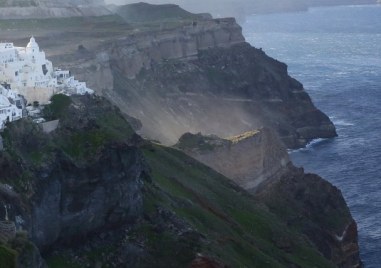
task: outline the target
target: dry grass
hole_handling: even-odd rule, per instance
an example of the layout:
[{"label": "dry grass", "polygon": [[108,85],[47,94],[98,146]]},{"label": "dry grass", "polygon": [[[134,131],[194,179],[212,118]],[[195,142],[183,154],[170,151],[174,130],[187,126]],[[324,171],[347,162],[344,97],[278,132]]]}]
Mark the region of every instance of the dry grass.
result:
[{"label": "dry grass", "polygon": [[242,141],[252,137],[256,135],[261,131],[257,130],[252,130],[254,131],[249,131],[242,134],[241,134],[234,136],[226,138],[226,139],[230,141],[234,144],[238,143]]}]

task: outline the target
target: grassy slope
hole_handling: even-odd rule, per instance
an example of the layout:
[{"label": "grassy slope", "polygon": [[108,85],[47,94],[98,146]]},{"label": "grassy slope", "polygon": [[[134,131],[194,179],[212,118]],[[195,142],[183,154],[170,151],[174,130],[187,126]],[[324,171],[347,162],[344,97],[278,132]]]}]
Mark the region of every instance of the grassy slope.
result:
[{"label": "grassy slope", "polygon": [[17,252],[3,245],[0,245],[0,267],[9,268],[17,267],[16,266],[16,260]]},{"label": "grassy slope", "polygon": [[[290,267],[291,262],[302,267],[332,267],[300,234],[291,232],[273,215],[268,212],[249,195],[222,176],[176,150],[155,145],[144,149],[145,155],[152,169],[154,184],[147,186],[147,193],[145,197],[145,208],[148,212],[158,205],[168,208],[191,224],[196,230],[205,235],[209,243],[205,243],[201,248],[201,252],[218,258],[232,267]],[[290,241],[288,245],[284,247],[284,241]]]}]

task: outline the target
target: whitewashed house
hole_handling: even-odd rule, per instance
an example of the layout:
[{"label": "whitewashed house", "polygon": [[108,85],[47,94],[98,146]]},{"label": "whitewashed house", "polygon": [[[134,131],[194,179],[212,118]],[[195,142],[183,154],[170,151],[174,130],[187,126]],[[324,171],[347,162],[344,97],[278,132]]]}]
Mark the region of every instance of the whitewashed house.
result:
[{"label": "whitewashed house", "polygon": [[19,119],[23,117],[24,102],[23,98],[13,91],[5,88],[2,86],[0,86],[0,129],[2,129],[6,123],[7,122],[11,122]]},{"label": "whitewashed house", "polygon": [[14,121],[22,117],[25,106],[25,101],[30,104],[37,102],[40,104],[47,104],[54,94],[63,93],[68,95],[77,94],[94,94],[93,90],[87,88],[86,83],[75,80],[68,70],[54,69],[52,63],[46,59],[45,52],[41,50],[34,37],[31,37],[29,42],[26,47],[15,47],[13,43],[0,43],[0,85],[0,102],[0,129],[2,129],[7,121]]},{"label": "whitewashed house", "polygon": [[54,70],[52,63],[46,59],[45,52],[40,49],[34,37],[31,37],[29,42],[26,47],[16,47],[11,43],[0,43],[0,82],[10,84],[10,87],[19,94],[24,96],[26,100],[30,103],[37,101],[42,104],[47,103],[53,95],[66,89],[68,94],[78,94],[93,93],[93,91],[87,88],[85,83],[75,82],[74,77],[71,77],[69,71]]}]

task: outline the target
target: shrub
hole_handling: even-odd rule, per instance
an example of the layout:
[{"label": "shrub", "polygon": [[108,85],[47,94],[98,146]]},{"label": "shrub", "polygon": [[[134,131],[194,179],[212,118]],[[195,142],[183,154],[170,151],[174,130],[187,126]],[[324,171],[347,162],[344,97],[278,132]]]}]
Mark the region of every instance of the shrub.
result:
[{"label": "shrub", "polygon": [[65,113],[67,109],[71,103],[71,99],[67,96],[62,94],[56,94],[58,95],[54,95],[51,99],[51,104],[47,105],[44,109],[44,115],[49,119],[53,120],[61,118]]}]

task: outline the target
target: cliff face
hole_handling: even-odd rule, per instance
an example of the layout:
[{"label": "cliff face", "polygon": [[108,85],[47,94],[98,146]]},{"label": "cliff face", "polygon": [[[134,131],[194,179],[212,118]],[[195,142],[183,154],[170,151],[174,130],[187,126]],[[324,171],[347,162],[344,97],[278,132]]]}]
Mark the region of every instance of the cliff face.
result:
[{"label": "cliff face", "polygon": [[285,172],[290,161],[287,152],[280,142],[276,134],[269,129],[260,129],[260,130],[245,133],[231,138],[223,139],[213,136],[203,136],[199,134],[194,135],[189,133],[182,136],[176,146],[201,162],[211,167],[222,174],[231,179],[240,186],[245,189],[253,192],[257,190],[260,185],[262,189],[266,185],[277,179]]},{"label": "cliff face", "polygon": [[[331,263],[326,260],[297,233],[285,229],[285,225],[255,201],[253,197],[221,175],[177,150],[149,143],[136,136],[124,119],[119,110],[103,99],[95,96],[86,96],[70,98],[62,95],[53,96],[52,103],[44,108],[45,117],[49,119],[60,119],[59,127],[49,134],[42,132],[40,126],[27,120],[21,120],[10,124],[3,134],[5,151],[0,153],[0,204],[7,206],[0,208],[0,218],[7,214],[10,221],[27,231],[31,240],[41,249],[50,266],[57,257],[65,268],[75,264],[81,267],[95,267],[100,263],[118,267],[126,265],[130,267],[185,267],[199,264],[208,260],[214,264],[225,263],[233,267],[272,264],[269,266],[288,267],[290,263],[308,268],[312,263],[318,267],[332,267]],[[27,239],[26,234],[18,232],[15,238],[0,248],[2,252],[6,250],[11,264],[16,258],[20,267],[44,267],[44,263],[35,247]],[[295,241],[286,249],[277,244],[280,238]],[[308,259],[303,258],[304,252],[312,258]],[[20,252],[17,258],[17,252],[8,248],[13,248]],[[253,226],[261,226],[253,231]]]},{"label": "cliff face", "polygon": [[132,221],[140,215],[142,209],[141,180],[143,167],[141,163],[142,159],[135,148],[121,146],[102,152],[99,160],[85,167],[78,168],[74,163],[65,159],[57,159],[57,164],[44,174],[44,182],[40,183],[33,199],[33,209],[31,217],[32,227],[31,232],[33,241],[39,246],[47,246],[53,244],[58,239],[69,240],[76,235],[85,235],[95,229],[121,223],[128,220]]},{"label": "cliff face", "polygon": [[[178,27],[162,30],[159,29],[142,33],[137,32],[126,36],[117,40],[110,40],[105,45],[96,48],[95,59],[89,59],[82,61],[80,65],[72,70],[89,82],[89,87],[96,89],[99,93],[103,90],[113,91],[115,78],[114,70],[120,70],[119,75],[124,78],[133,79],[142,71],[152,69],[153,64],[168,60],[197,58],[199,50],[218,47],[230,47],[231,45],[244,42],[244,38],[241,33],[241,27],[235,23],[235,19],[223,19],[219,20],[209,20],[191,21],[184,23],[180,22]],[[94,76],[97,80],[93,81]]]},{"label": "cliff face", "polygon": [[[138,149],[128,141],[130,133],[117,131],[129,131],[113,124],[123,123],[123,118],[110,106],[105,105],[101,106],[101,102],[94,97],[76,98],[65,111],[73,115],[69,118],[61,118],[59,128],[54,134],[45,134],[33,123],[21,121],[9,127],[6,132],[7,152],[1,155],[2,181],[12,186],[14,190],[2,191],[2,201],[14,205],[9,211],[12,220],[29,232],[32,240],[38,247],[43,248],[47,247],[58,241],[69,242],[75,237],[84,236],[99,228],[104,228],[135,220],[142,213],[142,196],[141,189],[146,167],[142,156]],[[100,115],[105,116],[109,115],[107,124],[100,121]],[[6,202],[6,200],[15,200],[12,202]]]},{"label": "cliff face", "polygon": [[79,79],[89,82],[89,86],[110,99],[126,113],[138,118],[144,124],[140,134],[167,144],[174,144],[183,133],[191,131],[217,135],[221,137],[231,136],[264,126],[276,129],[285,144],[290,148],[299,148],[315,138],[327,138],[336,136],[335,128],[329,118],[316,108],[300,83],[288,76],[286,65],[268,57],[263,51],[256,49],[245,43],[240,28],[233,19],[191,21],[169,30],[139,33],[108,42],[98,48],[92,59],[84,58],[71,68]]},{"label": "cliff face", "polygon": [[[209,260],[213,263],[235,267],[245,266],[250,267],[291,267],[335,267],[329,260],[346,264],[358,256],[355,225],[339,192],[320,179],[300,173],[287,173],[279,183],[275,180],[262,191],[260,202],[251,195],[223,176],[177,150],[143,141],[135,135],[119,111],[102,98],[91,96],[70,98],[58,94],[44,110],[46,118],[61,120],[58,129],[49,134],[43,133],[38,125],[24,120],[11,123],[3,134],[5,151],[0,154],[1,179],[0,204],[7,204],[7,210],[0,206],[0,218],[8,213],[9,219],[28,232],[32,241],[42,249],[50,264],[58,257],[66,268],[70,263],[83,267],[94,267],[99,263],[119,267],[126,264],[130,267],[184,267]],[[264,130],[262,135],[247,137],[239,136],[228,140],[212,139],[214,145],[230,143],[232,152],[237,154],[250,144],[257,143],[254,147],[262,154],[267,149],[261,147],[259,143],[267,144],[270,155],[259,162],[262,168],[272,168],[274,159],[284,156],[284,152],[271,146],[271,141]],[[43,267],[44,263],[33,244],[20,249],[18,235],[7,247],[17,248],[22,253],[18,259],[21,267]],[[306,241],[302,233],[306,234],[327,259],[323,258],[316,248]],[[288,216],[292,218],[292,225],[299,229],[289,228]],[[55,248],[54,253],[46,253],[48,248]],[[257,158],[254,151],[246,154]],[[284,179],[286,185],[277,187]],[[269,206],[270,211],[264,207],[262,201]],[[200,148],[209,149],[209,143]],[[331,242],[335,235],[338,242]],[[71,245],[71,249],[62,245]]]},{"label": "cliff face", "polygon": [[357,226],[351,215],[340,190],[318,176],[313,174],[305,174],[302,169],[290,168],[289,172],[283,175],[281,179],[268,187],[264,192],[260,193],[259,198],[267,204],[271,211],[286,221],[287,225],[297,229],[306,235],[316,246],[323,255],[337,265],[337,267],[347,268],[352,267],[363,267],[359,254]]},{"label": "cliff face", "polygon": [[[306,235],[325,257],[340,267],[344,268],[355,267],[362,267],[359,252],[357,229],[356,223],[352,217],[340,191],[329,183],[316,175],[303,173],[303,169],[294,168],[290,161],[286,151],[278,139],[277,135],[268,129],[262,129],[227,139],[222,139],[215,136],[203,136],[199,134],[184,134],[176,145],[181,150],[224,175],[245,189],[255,194],[257,199],[267,205],[271,212],[280,217],[289,227],[294,228]],[[287,242],[277,241],[283,247],[287,247]]]}]

